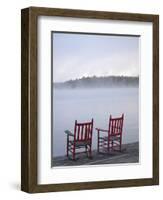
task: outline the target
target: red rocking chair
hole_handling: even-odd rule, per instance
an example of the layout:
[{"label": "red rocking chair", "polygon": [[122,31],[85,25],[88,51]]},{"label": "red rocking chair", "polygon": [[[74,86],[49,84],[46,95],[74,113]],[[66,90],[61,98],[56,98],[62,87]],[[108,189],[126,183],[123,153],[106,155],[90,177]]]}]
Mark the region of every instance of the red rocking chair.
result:
[{"label": "red rocking chair", "polygon": [[[122,134],[123,128],[124,114],[122,114],[122,116],[118,118],[112,118],[112,117],[110,114],[109,125],[108,130],[100,129],[101,128],[96,128],[98,135],[97,150],[99,153],[110,152],[112,149],[113,151],[116,150],[121,151],[122,141]],[[101,133],[102,131],[103,135],[99,133]]]},{"label": "red rocking chair", "polygon": [[[92,141],[93,125],[93,120],[92,118],[91,122],[82,123],[78,123],[77,120],[75,120],[74,133],[73,133],[68,130],[65,131],[65,132],[67,135],[67,157],[71,159],[75,160],[77,152],[77,148],[78,149],[83,148],[85,148],[85,151],[83,152],[86,152],[88,157],[90,158],[92,157],[91,153],[92,155],[91,149],[92,145]],[[80,152],[78,152],[78,153],[82,153]],[[70,156],[71,153],[71,158]]]}]

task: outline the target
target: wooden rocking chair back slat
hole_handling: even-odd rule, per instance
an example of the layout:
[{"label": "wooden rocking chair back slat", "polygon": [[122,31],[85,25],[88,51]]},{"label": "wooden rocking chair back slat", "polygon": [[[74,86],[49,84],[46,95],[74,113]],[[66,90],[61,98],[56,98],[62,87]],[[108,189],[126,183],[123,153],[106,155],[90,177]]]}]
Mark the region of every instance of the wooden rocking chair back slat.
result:
[{"label": "wooden rocking chair back slat", "polygon": [[75,141],[84,141],[88,140],[87,141],[92,139],[93,125],[93,118],[92,121],[89,123],[77,123],[77,119],[75,122],[74,132],[75,138],[74,136]]},{"label": "wooden rocking chair back slat", "polygon": [[121,135],[123,130],[123,123],[124,115],[123,113],[122,117],[118,118],[112,118],[112,116],[110,116],[109,122],[109,126],[108,131],[109,129],[109,135],[119,135],[117,134]]}]

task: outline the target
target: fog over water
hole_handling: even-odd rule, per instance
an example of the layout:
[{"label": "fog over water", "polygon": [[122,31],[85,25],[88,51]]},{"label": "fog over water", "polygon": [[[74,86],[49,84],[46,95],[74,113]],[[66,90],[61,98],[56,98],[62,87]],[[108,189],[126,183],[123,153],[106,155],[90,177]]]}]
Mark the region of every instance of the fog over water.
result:
[{"label": "fog over water", "polygon": [[93,140],[93,149],[97,149],[97,133],[94,127],[99,127],[104,129],[108,129],[108,122],[110,113],[114,117],[119,117],[123,112],[125,117],[124,122],[123,136],[122,143],[129,143],[139,141],[139,91],[138,87],[112,88],[102,88],[94,89],[96,88],[88,89],[56,89],[53,85],[53,139],[53,143],[52,147],[53,157],[57,156],[66,155],[66,134],[63,132],[68,129],[73,132],[75,120],[82,122],[89,121],[93,118],[94,119]]}]

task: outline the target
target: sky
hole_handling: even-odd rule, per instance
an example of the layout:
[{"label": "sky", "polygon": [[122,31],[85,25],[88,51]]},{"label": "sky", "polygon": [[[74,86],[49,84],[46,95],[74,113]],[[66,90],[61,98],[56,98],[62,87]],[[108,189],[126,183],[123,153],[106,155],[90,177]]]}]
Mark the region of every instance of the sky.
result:
[{"label": "sky", "polygon": [[140,38],[136,36],[129,36],[107,35],[102,35],[66,33],[62,33],[54,32],[52,37],[53,53],[52,57],[53,63],[53,82],[63,82],[69,80],[73,80],[78,78],[96,76],[121,76],[139,76],[139,40]]}]

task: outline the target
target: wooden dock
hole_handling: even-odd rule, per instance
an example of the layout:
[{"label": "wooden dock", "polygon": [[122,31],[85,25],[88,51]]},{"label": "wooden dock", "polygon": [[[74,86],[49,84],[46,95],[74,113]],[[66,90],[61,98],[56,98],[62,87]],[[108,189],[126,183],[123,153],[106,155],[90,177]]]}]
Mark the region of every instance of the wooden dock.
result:
[{"label": "wooden dock", "polygon": [[74,161],[69,159],[65,156],[63,156],[57,157],[52,159],[52,167],[63,166],[70,166],[89,165],[110,164],[129,163],[135,163],[139,162],[139,143],[137,142],[133,143],[127,144],[123,144],[121,152],[115,151],[109,153],[100,153],[100,154],[95,150],[93,150],[91,159],[87,157],[85,153],[84,153],[77,155],[77,160]]}]

